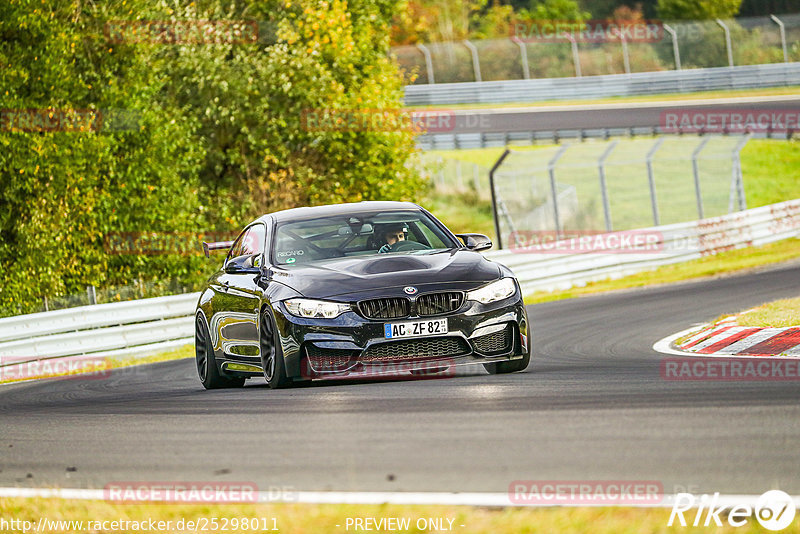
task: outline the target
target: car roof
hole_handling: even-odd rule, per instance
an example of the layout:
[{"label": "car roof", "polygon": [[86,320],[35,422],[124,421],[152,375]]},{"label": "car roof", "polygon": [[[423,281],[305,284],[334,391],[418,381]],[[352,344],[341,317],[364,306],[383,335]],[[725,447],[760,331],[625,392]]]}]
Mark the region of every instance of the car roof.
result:
[{"label": "car roof", "polygon": [[329,216],[343,215],[367,212],[395,210],[419,210],[422,208],[416,204],[409,202],[385,201],[365,201],[357,203],[350,203],[294,208],[263,215],[257,221],[265,222],[271,218],[278,222],[298,220]]}]

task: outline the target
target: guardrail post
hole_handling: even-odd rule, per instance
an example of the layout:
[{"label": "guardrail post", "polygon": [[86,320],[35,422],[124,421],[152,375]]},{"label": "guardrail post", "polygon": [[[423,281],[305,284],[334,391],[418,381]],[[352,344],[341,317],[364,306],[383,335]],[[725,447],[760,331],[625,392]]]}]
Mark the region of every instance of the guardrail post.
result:
[{"label": "guardrail post", "polygon": [[605,173],[605,162],[619,141],[615,140],[611,142],[598,161],[598,166],[600,181],[602,199],[604,211],[606,231],[608,232],[612,232],[612,226],[609,201]]},{"label": "guardrail post", "polygon": [[624,34],[620,33],[623,54],[624,68],[626,74],[631,74],[630,63],[629,52],[626,38],[625,38]]},{"label": "guardrail post", "polygon": [[581,69],[578,51],[577,42],[572,35],[567,34],[567,39],[570,41],[576,77],[582,77]]},{"label": "guardrail post", "polygon": [[734,65],[730,32],[728,27],[721,19],[717,18],[716,23],[723,28],[725,35],[727,53],[729,66],[733,67]]},{"label": "guardrail post", "polygon": [[664,140],[662,136],[655,143],[651,149],[647,152],[646,162],[651,200],[651,204],[654,222],[654,226],[660,226],[659,217],[654,176],[652,165],[653,158],[656,152],[660,147]]},{"label": "guardrail post", "polygon": [[527,54],[527,50],[526,43],[521,40],[518,37],[514,36],[510,39],[519,46],[523,73],[524,79],[530,79],[530,72]]},{"label": "guardrail post", "polygon": [[733,212],[734,200],[735,196],[738,201],[738,210],[746,210],[746,202],[743,184],[743,178],[741,166],[740,155],[741,151],[750,139],[751,135],[748,133],[738,142],[732,153],[732,173],[731,190],[729,200],[729,212]]},{"label": "guardrail post", "polygon": [[704,219],[704,214],[699,176],[698,156],[710,139],[709,137],[705,137],[693,152],[692,155],[692,164],[698,214],[698,219]]},{"label": "guardrail post", "polygon": [[770,15],[771,20],[776,23],[779,27],[783,55],[785,64],[789,62],[787,48],[785,29],[784,23],[775,15]]},{"label": "guardrail post", "polygon": [[496,171],[510,153],[510,149],[506,148],[502,155],[500,156],[491,169],[489,173],[489,181],[493,213],[495,232],[497,237],[498,249],[502,249],[503,247],[502,237],[500,230],[498,215],[498,211],[497,196],[495,192],[494,175]]},{"label": "guardrail post", "polygon": [[673,52],[676,70],[681,71],[681,62],[680,58],[679,45],[678,41],[677,34],[673,28],[667,24],[663,24],[663,28],[670,34],[672,41]]},{"label": "guardrail post", "polygon": [[464,40],[463,43],[469,50],[471,54],[472,58],[473,68],[475,80],[477,82],[482,82],[479,59],[477,48],[468,40]]},{"label": "guardrail post", "polygon": [[556,241],[561,238],[562,231],[558,205],[558,197],[557,186],[555,178],[555,166],[565,151],[569,148],[570,144],[563,144],[548,163],[548,172],[550,181],[552,198],[553,198],[554,219],[556,234]]},{"label": "guardrail post", "polygon": [[428,79],[428,84],[435,84],[434,73],[431,54],[428,48],[423,44],[419,43],[415,46],[422,52],[425,59],[427,73]]},{"label": "guardrail post", "polygon": [[93,285],[89,285],[86,287],[88,299],[90,305],[94,305],[97,304],[95,287]]}]

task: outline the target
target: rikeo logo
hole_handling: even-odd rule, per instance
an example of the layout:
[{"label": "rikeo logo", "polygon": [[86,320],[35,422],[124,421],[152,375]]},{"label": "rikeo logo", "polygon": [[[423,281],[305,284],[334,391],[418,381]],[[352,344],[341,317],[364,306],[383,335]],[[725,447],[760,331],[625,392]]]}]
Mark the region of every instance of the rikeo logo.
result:
[{"label": "rikeo logo", "polygon": [[721,516],[727,510],[727,522],[731,527],[740,527],[746,525],[751,517],[755,516],[756,520],[763,528],[773,531],[782,530],[791,524],[796,514],[796,508],[793,498],[783,491],[777,490],[770,490],[760,496],[754,507],[747,505],[736,505],[732,507],[720,504],[719,499],[720,493],[715,493],[711,496],[703,494],[699,500],[693,495],[688,493],[677,493],[667,526],[672,526],[676,518],[681,526],[687,526],[687,520],[683,515],[697,505],[697,510],[694,514],[691,526],[710,526],[713,520],[714,526],[720,527],[724,525]]}]

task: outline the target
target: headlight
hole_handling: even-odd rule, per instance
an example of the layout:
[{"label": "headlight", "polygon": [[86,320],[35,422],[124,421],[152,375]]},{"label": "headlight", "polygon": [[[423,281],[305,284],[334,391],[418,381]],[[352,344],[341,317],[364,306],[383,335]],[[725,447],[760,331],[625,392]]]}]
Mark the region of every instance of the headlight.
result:
[{"label": "headlight", "polygon": [[297,299],[291,299],[284,301],[285,306],[291,314],[299,317],[312,318],[321,318],[332,319],[351,309],[349,304],[299,298]]},{"label": "headlight", "polygon": [[483,304],[486,304],[504,299],[513,295],[516,291],[516,286],[513,278],[503,278],[503,279],[493,282],[475,290],[467,292],[467,299],[477,301]]}]

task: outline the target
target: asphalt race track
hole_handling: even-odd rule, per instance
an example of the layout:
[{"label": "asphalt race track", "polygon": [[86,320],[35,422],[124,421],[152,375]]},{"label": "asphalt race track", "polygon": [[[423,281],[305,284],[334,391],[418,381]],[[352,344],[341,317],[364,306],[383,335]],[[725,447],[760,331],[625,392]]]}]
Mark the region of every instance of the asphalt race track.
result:
[{"label": "asphalt race track", "polygon": [[[447,133],[452,134],[475,133],[528,132],[563,130],[573,130],[651,128],[670,125],[662,115],[669,113],[690,112],[714,113],[783,112],[796,114],[800,106],[800,98],[795,95],[739,97],[734,98],[656,102],[628,102],[582,105],[556,105],[552,106],[466,110],[456,110],[453,128],[447,128],[448,124],[442,124],[438,129],[434,128],[430,133]],[[797,125],[788,127],[797,130]]]},{"label": "asphalt race track", "polygon": [[273,486],[290,486],[296,490],[505,492],[513,480],[660,480],[666,494],[678,491],[759,494],[773,487],[800,494],[800,382],[749,382],[665,381],[660,376],[660,355],[650,348],[656,340],[709,318],[776,298],[800,294],[800,266],[793,264],[758,273],[530,306],[536,346],[534,362],[525,373],[493,377],[478,369],[471,375],[437,379],[343,384],[322,382],[291,390],[271,391],[260,378],[241,390],[203,391],[191,360],[168,362],[115,372],[108,378],[55,380],[0,387],[0,486],[100,488],[115,481],[249,481],[263,490]]}]

